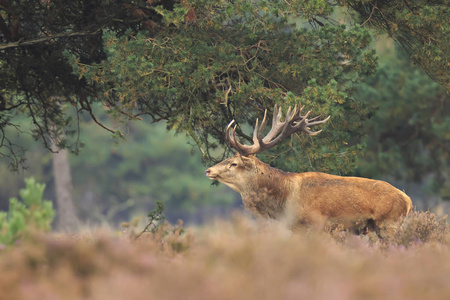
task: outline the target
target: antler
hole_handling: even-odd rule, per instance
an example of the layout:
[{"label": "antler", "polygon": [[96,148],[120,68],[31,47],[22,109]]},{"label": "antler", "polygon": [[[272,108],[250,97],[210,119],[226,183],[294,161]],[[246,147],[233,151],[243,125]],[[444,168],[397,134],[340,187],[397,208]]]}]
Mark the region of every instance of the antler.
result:
[{"label": "antler", "polygon": [[235,121],[231,121],[227,127],[226,132],[226,139],[230,146],[234,148],[242,155],[246,156],[259,153],[276,145],[283,139],[296,132],[302,131],[312,136],[318,134],[323,130],[311,131],[309,127],[317,125],[323,124],[329,120],[330,116],[323,120],[318,120],[321,115],[308,119],[308,118],[312,111],[308,111],[303,117],[301,114],[303,108],[300,104],[295,106],[293,110],[289,106],[286,116],[285,121],[281,121],[282,115],[282,110],[275,105],[271,129],[263,139],[262,134],[266,124],[267,108],[265,111],[263,120],[260,127],[258,129],[258,120],[257,118],[253,134],[253,145],[244,145],[237,141],[236,134],[236,124],[231,131],[230,130],[232,125]]}]

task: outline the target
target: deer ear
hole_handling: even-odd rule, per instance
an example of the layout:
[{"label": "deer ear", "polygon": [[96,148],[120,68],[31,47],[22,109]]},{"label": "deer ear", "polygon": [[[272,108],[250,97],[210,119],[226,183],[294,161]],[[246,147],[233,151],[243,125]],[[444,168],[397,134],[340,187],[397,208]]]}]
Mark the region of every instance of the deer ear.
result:
[{"label": "deer ear", "polygon": [[240,155],[240,157],[244,165],[244,166],[249,167],[255,166],[254,165],[254,159],[252,155],[248,156],[246,156]]}]

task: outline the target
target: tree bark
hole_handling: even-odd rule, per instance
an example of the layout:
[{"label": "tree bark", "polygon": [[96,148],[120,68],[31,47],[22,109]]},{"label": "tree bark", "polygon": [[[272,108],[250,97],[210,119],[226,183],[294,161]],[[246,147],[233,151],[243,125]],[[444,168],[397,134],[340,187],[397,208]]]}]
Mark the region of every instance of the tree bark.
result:
[{"label": "tree bark", "polygon": [[53,162],[54,180],[57,204],[57,229],[62,231],[73,232],[77,230],[79,226],[79,221],[76,215],[72,197],[72,183],[68,152],[66,149],[60,149],[54,144],[52,144],[53,156]]}]

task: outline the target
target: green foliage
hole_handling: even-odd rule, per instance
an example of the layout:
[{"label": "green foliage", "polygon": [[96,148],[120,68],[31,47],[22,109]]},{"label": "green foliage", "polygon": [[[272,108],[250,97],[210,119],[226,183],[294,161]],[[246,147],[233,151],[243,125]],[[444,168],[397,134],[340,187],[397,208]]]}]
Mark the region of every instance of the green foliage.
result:
[{"label": "green foliage", "polygon": [[45,188],[45,184],[37,183],[33,177],[25,179],[26,187],[19,192],[22,201],[20,201],[16,198],[10,198],[9,203],[9,208],[8,212],[0,212],[0,245],[10,245],[19,239],[24,237],[29,233],[35,231],[48,231],[52,228],[50,225],[54,217],[54,212],[51,201],[43,200],[43,193]]},{"label": "green foliage", "polygon": [[[63,54],[64,52],[76,53],[82,62],[89,63],[102,60],[104,56],[100,30],[107,28],[114,28],[118,34],[126,29],[138,29],[147,18],[155,17],[154,13],[138,19],[134,15],[145,1],[109,1],[99,0],[87,1],[83,0],[63,1],[20,0],[18,1],[1,1],[0,6],[0,87],[0,156],[9,158],[12,167],[16,168],[23,163],[23,152],[21,146],[13,143],[14,134],[24,134],[19,125],[22,116],[26,116],[32,123],[31,131],[34,137],[41,140],[47,149],[62,133],[69,137],[78,130],[70,126],[77,123],[66,109],[71,108],[78,112],[88,111],[95,120],[91,106],[95,101],[95,96],[88,100],[87,95],[95,95],[96,91],[94,86],[88,86],[85,81],[71,73],[71,68]],[[68,147],[78,150],[79,145],[76,139],[66,141],[62,140],[59,146]]]},{"label": "green foliage", "polygon": [[[223,144],[223,129],[232,118],[237,120],[238,136],[250,141],[248,130],[263,111],[277,103],[289,106],[300,101],[315,112],[333,116],[321,137],[315,140],[293,137],[292,141],[266,155],[264,160],[288,170],[322,170],[334,173],[347,173],[356,165],[356,156],[361,152],[360,131],[369,110],[365,102],[354,98],[354,85],[374,70],[375,57],[368,47],[371,40],[367,26],[388,33],[406,49],[414,61],[420,64],[435,80],[449,89],[449,0],[416,1],[411,5],[404,1],[327,1],[323,0],[263,1],[192,0],[182,1],[96,1],[6,1],[0,5],[1,68],[0,97],[0,156],[9,158],[13,169],[23,163],[23,147],[13,142],[15,134],[24,135],[17,119],[25,117],[31,120],[31,131],[36,139],[41,139],[47,148],[63,133],[67,138],[59,140],[60,146],[71,147],[76,153],[81,144],[76,134],[83,110],[103,128],[122,138],[123,134],[114,127],[106,127],[92,109],[98,103],[116,119],[133,120],[139,115],[148,114],[156,121],[166,121],[169,129],[189,134],[201,150],[206,160],[220,160],[225,153],[213,150]],[[350,7],[361,25],[346,27],[331,19],[336,4]]]},{"label": "green foliage", "polygon": [[427,0],[416,0],[411,3],[401,0],[385,0],[381,1],[377,0],[362,1],[356,0],[345,0],[338,3],[351,7],[356,14],[355,17],[362,23],[373,28],[382,33],[386,33],[402,45],[403,48],[409,53],[410,57],[424,69],[428,74],[448,91],[450,91],[450,49],[448,46],[450,43],[450,1],[446,0],[429,1]]},{"label": "green foliage", "polygon": [[[187,1],[171,10],[159,7],[158,11],[162,17],[162,24],[158,31],[131,33],[118,37],[115,31],[104,31],[103,35],[107,59],[99,64],[86,65],[76,56],[70,57],[75,72],[100,90],[99,99],[110,108],[109,113],[116,117],[131,114],[137,110],[152,117],[153,121],[165,120],[169,129],[190,135],[203,153],[205,159],[215,161],[223,159],[224,152],[213,151],[217,146],[224,144],[224,128],[234,118],[238,125],[237,134],[247,141],[252,139],[245,132],[266,109],[271,109],[276,102],[286,107],[300,102],[317,114],[331,115],[332,119],[325,127],[326,134],[313,140],[305,138],[299,139],[282,153],[301,150],[302,156],[282,165],[287,155],[281,154],[279,149],[265,156],[265,160],[289,170],[317,169],[337,173],[347,173],[355,164],[355,157],[360,151],[358,136],[367,112],[365,104],[353,98],[354,84],[373,72],[376,63],[374,52],[368,49],[371,39],[369,32],[359,26],[348,28],[343,25],[336,26],[326,21],[333,8],[327,1],[295,1],[291,3],[284,1],[196,1]],[[314,29],[300,28],[294,20],[302,20],[316,25]],[[194,11],[196,17],[188,17],[187,11]],[[315,22],[320,17],[326,24]]]},{"label": "green foliage", "polygon": [[426,187],[430,193],[448,197],[445,192],[449,187],[449,149],[450,108],[446,104],[449,99],[448,95],[438,84],[434,82],[423,72],[419,70],[399,52],[397,56],[394,55],[380,63],[380,68],[374,76],[359,88],[358,97],[364,99],[374,108],[374,112],[370,120],[367,124],[367,136],[363,139],[367,145],[367,149],[364,159],[360,160],[358,172],[366,177],[377,178],[389,176],[405,182],[427,182]]}]

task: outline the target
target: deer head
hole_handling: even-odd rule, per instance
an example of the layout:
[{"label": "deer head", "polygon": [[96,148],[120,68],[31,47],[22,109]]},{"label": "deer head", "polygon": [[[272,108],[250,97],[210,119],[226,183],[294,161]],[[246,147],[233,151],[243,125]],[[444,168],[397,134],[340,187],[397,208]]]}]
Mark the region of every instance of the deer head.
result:
[{"label": "deer head", "polygon": [[294,109],[288,108],[284,121],[282,121],[282,109],[275,105],[271,129],[263,139],[262,135],[267,123],[267,110],[265,110],[264,117],[259,127],[259,121],[257,118],[253,134],[253,145],[243,145],[237,140],[236,133],[236,126],[232,127],[235,122],[234,120],[229,123],[226,130],[226,142],[233,148],[237,150],[237,154],[234,156],[225,160],[206,170],[206,175],[212,180],[217,180],[227,185],[240,193],[252,182],[253,174],[263,163],[258,160],[254,155],[273,147],[292,134],[298,132],[304,132],[309,135],[313,136],[319,134],[321,130],[311,132],[310,127],[323,124],[328,121],[330,117],[319,121],[320,116],[309,118],[311,111],[309,111],[304,115],[302,115],[303,106],[299,105],[295,105]]}]

